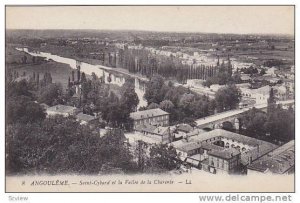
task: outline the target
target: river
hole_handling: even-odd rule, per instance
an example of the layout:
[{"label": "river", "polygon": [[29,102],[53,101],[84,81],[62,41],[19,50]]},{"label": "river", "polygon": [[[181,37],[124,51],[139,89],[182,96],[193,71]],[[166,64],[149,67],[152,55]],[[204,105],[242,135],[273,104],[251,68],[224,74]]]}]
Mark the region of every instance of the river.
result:
[{"label": "river", "polygon": [[[86,74],[90,75],[94,72],[98,77],[102,77],[105,79],[105,83],[109,83],[108,78],[109,75],[111,79],[111,84],[115,84],[119,86],[121,86],[125,83],[126,77],[131,77],[135,79],[135,91],[137,94],[139,99],[138,108],[143,106],[147,106],[147,102],[144,98],[145,88],[145,80],[143,80],[137,76],[131,75],[124,73],[119,72],[116,74],[113,73],[114,68],[104,66],[100,65],[93,65],[83,62],[81,62],[81,71],[85,73]],[[39,52],[29,51],[28,48],[16,48],[16,50],[25,52],[33,56],[37,56],[44,57],[49,60],[50,59],[56,62],[67,64],[73,69],[76,69],[76,60],[74,59],[63,57],[49,53],[43,52]]]}]

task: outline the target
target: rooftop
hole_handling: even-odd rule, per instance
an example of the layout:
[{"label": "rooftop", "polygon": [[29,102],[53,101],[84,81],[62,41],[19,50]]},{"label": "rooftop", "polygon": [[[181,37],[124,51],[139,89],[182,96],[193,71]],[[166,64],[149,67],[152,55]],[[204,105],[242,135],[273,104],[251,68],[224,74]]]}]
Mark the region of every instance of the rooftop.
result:
[{"label": "rooftop", "polygon": [[197,149],[201,147],[201,144],[200,143],[190,142],[185,142],[187,143],[182,143],[182,145],[178,146],[177,149],[181,151],[187,152],[192,150]]},{"label": "rooftop", "polygon": [[223,150],[224,148],[220,146],[214,144],[208,143],[202,143],[202,148],[208,150]]},{"label": "rooftop", "polygon": [[177,130],[182,131],[187,133],[192,131],[193,130],[193,126],[192,128],[189,124],[180,124],[177,126]]},{"label": "rooftop", "polygon": [[265,85],[267,86],[264,86],[260,88],[256,89],[252,89],[252,92],[255,93],[266,95],[269,95],[271,87],[269,85]]},{"label": "rooftop", "polygon": [[47,107],[47,111],[50,111],[60,113],[74,113],[72,112],[78,108],[70,106],[68,106],[59,104],[48,108]]},{"label": "rooftop", "polygon": [[142,125],[138,125],[136,128],[136,131],[143,132],[151,133],[152,134],[163,135],[167,133],[168,133],[169,129],[169,127],[165,127],[159,126],[157,127],[152,125],[146,124]]},{"label": "rooftop", "polygon": [[96,119],[95,117],[87,114],[83,114],[82,112],[78,114],[77,113],[76,118],[81,121],[89,122]]},{"label": "rooftop", "polygon": [[273,173],[279,174],[283,174],[295,165],[295,141],[293,140],[281,146],[269,153],[263,156],[252,163],[248,166],[248,170],[249,169],[261,172],[265,172],[269,171]]},{"label": "rooftop", "polygon": [[224,159],[231,159],[231,158],[236,156],[241,153],[236,149],[232,148],[222,148],[222,150],[218,149],[218,150],[213,149],[209,151],[208,150],[208,155],[210,155]]},{"label": "rooftop", "polygon": [[139,119],[155,117],[164,115],[168,115],[169,113],[166,112],[159,108],[155,108],[157,109],[152,109],[130,113],[130,117],[134,120],[139,120]]},{"label": "rooftop", "polygon": [[276,147],[277,146],[271,143],[254,138],[246,136],[228,131],[221,129],[214,129],[214,130],[204,133],[201,134],[197,136],[191,137],[191,140],[198,141],[203,141],[216,137],[223,137],[228,139],[232,139],[238,142],[253,146],[260,145],[267,145],[272,147]]}]

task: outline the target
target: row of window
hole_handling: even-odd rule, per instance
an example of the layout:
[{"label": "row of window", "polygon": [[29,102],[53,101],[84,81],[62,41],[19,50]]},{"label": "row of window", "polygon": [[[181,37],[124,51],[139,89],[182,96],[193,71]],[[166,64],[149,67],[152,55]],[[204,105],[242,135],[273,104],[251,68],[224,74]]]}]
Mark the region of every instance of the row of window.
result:
[{"label": "row of window", "polygon": [[161,121],[168,120],[169,115],[168,117],[168,115],[164,116],[150,118],[147,118],[135,121],[138,123],[136,124],[143,124],[144,122],[148,122],[149,123],[153,121],[155,122],[156,121]]},{"label": "row of window", "polygon": [[239,159],[234,159],[227,161],[226,161],[222,159],[216,158],[212,158],[211,156],[210,161],[210,165],[213,166],[217,167],[218,168],[224,169],[228,167],[229,170],[235,168],[237,166],[238,166]]}]

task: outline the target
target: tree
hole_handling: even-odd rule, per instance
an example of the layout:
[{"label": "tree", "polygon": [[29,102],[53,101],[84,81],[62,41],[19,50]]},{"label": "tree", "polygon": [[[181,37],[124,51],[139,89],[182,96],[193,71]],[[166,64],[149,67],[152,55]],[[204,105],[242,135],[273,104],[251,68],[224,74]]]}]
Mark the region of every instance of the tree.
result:
[{"label": "tree", "polygon": [[92,91],[92,81],[90,79],[86,80],[85,75],[86,74],[82,74],[81,81],[81,90],[83,103],[86,103],[88,98],[88,94]]},{"label": "tree", "polygon": [[155,145],[150,148],[150,163],[148,164],[152,169],[160,171],[167,171],[172,170],[176,168],[178,164],[177,163],[177,154],[175,148],[171,146],[168,146],[160,144],[161,145]]},{"label": "tree", "polygon": [[195,95],[190,93],[186,93],[182,95],[179,102],[179,106],[186,110],[187,111],[191,110],[190,109],[190,105],[195,99]]},{"label": "tree", "polygon": [[124,134],[121,130],[117,129],[110,130],[106,135],[100,138],[98,134],[91,131],[88,126],[80,125],[73,116],[67,118],[60,116],[46,118],[42,123],[15,124],[11,125],[6,129],[6,147],[7,172],[15,174],[30,174],[34,173],[43,174],[59,174],[63,173],[74,174],[99,174],[104,165],[110,165],[115,168],[119,168],[126,173],[134,172],[138,169],[136,165],[132,160],[132,156],[128,148],[124,143],[125,139]]},{"label": "tree", "polygon": [[81,68],[77,69],[77,82],[79,82],[81,78],[79,77],[81,76],[80,73],[80,69]]},{"label": "tree", "polygon": [[228,85],[224,87],[219,89],[216,93],[215,97],[216,105],[217,110],[220,112],[228,110],[235,109],[239,103],[241,95],[240,94],[240,90],[234,85]]},{"label": "tree", "polygon": [[204,96],[198,96],[190,105],[190,110],[192,113],[193,117],[197,118],[201,118],[209,115],[213,113],[214,111],[214,103],[211,101],[210,101],[208,97]]},{"label": "tree", "polygon": [[87,82],[86,76],[84,72],[82,72],[81,75],[81,82],[83,83]]},{"label": "tree", "polygon": [[272,112],[273,112],[276,107],[276,102],[273,88],[271,87],[268,100],[267,112],[269,116]]},{"label": "tree", "polygon": [[42,87],[39,91],[38,94],[38,101],[41,103],[45,103],[48,105],[53,105],[58,103],[62,103],[62,86],[59,84],[54,83],[47,86]]},{"label": "tree", "polygon": [[154,75],[148,83],[147,83],[145,92],[144,97],[147,100],[148,104],[155,103],[159,104],[162,100],[163,101],[167,88],[165,84],[164,83],[164,79],[162,76],[156,75],[155,76]]},{"label": "tree", "polygon": [[121,91],[121,104],[119,104],[130,112],[136,111],[137,106],[139,102],[139,100],[138,96],[135,91],[135,87],[133,81],[128,80],[127,79],[123,85],[122,84]]},{"label": "tree", "polygon": [[164,101],[160,102],[159,107],[160,108],[163,110],[169,112],[167,113],[171,113],[174,107],[175,107],[173,103],[169,100],[162,100]]},{"label": "tree", "polygon": [[52,78],[51,73],[47,72],[44,74],[44,77],[41,82],[41,86],[48,86],[46,85],[52,84]]},{"label": "tree", "polygon": [[91,76],[92,74],[92,79],[93,81],[97,81],[99,79],[95,73],[93,71],[92,73]]},{"label": "tree", "polygon": [[176,106],[178,106],[181,96],[186,93],[189,93],[189,90],[186,88],[182,86],[177,86],[179,87],[172,87],[166,91],[166,93],[164,97],[164,100],[169,100]]},{"label": "tree", "polygon": [[27,81],[26,80],[22,80],[19,82],[13,82],[6,84],[6,96],[8,97],[19,96],[24,95],[22,96],[27,96],[31,98],[34,96],[30,93],[29,85]]},{"label": "tree", "polygon": [[155,103],[150,103],[152,104],[148,105],[147,109],[153,109],[160,108],[159,104]]},{"label": "tree", "polygon": [[282,109],[282,107],[280,106],[276,106],[278,107],[273,109],[267,113],[267,120],[265,124],[265,126],[266,132],[270,133],[270,136],[272,140],[277,141],[282,141],[286,142],[291,140],[294,139],[295,135],[295,115],[294,111]]},{"label": "tree", "polygon": [[242,128],[241,127],[241,131],[245,133],[247,136],[259,138],[264,138],[266,134],[265,126],[266,120],[267,122],[267,117],[266,113],[262,111],[255,108],[253,108],[247,111],[243,114],[242,115],[240,119]]},{"label": "tree", "polygon": [[7,99],[6,106],[6,120],[8,124],[16,123],[19,122],[24,123],[40,121],[44,119],[45,117],[45,113],[41,106],[38,104],[32,101],[30,97],[25,96],[21,95],[22,96],[16,96],[10,97]]},{"label": "tree", "polygon": [[22,63],[25,64],[27,63],[27,56],[25,54],[22,58]]},{"label": "tree", "polygon": [[261,69],[260,74],[261,75],[267,74],[266,73],[265,69]]}]

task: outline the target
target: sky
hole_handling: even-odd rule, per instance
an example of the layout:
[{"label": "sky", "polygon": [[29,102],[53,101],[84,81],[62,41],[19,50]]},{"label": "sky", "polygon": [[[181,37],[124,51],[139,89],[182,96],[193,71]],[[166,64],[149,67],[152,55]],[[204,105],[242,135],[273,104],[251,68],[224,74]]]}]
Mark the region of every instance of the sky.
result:
[{"label": "sky", "polygon": [[12,7],[6,6],[6,29],[88,29],[111,30],[139,30],[158,31],[181,32],[196,32],[219,33],[256,34],[294,34],[294,6],[64,6],[56,6],[48,7],[44,6],[34,7]]}]

